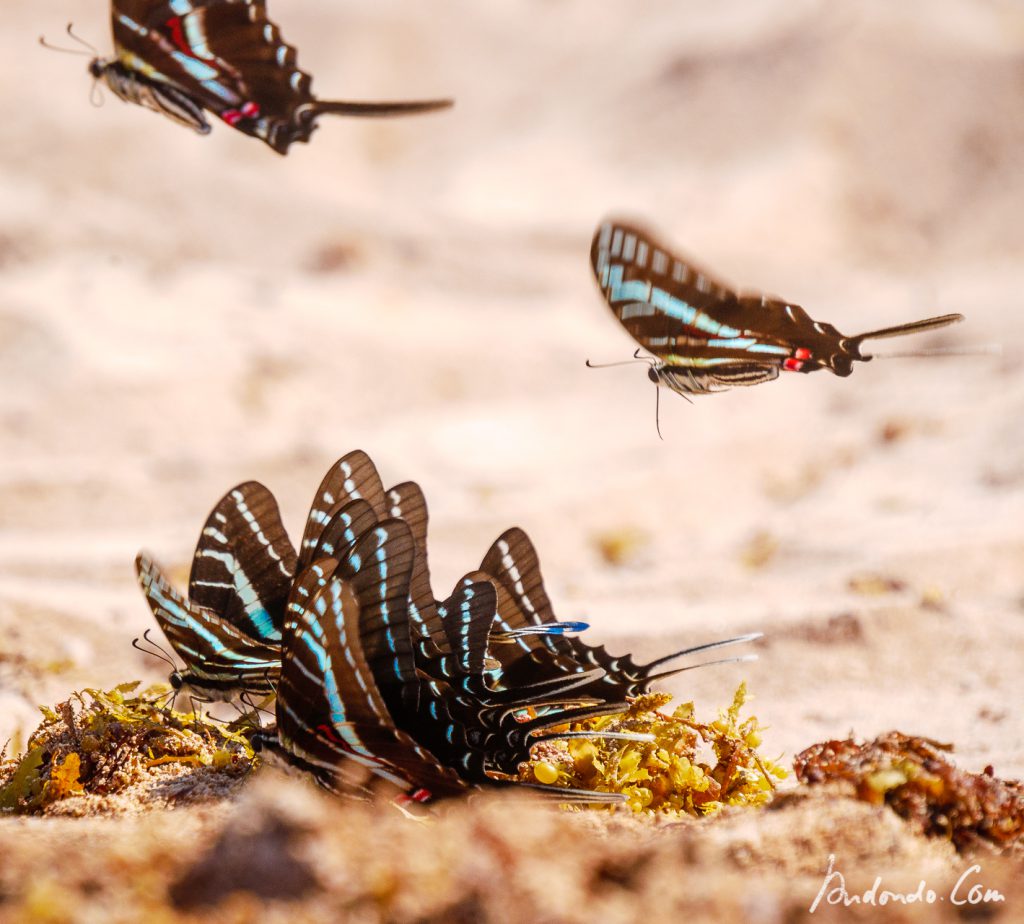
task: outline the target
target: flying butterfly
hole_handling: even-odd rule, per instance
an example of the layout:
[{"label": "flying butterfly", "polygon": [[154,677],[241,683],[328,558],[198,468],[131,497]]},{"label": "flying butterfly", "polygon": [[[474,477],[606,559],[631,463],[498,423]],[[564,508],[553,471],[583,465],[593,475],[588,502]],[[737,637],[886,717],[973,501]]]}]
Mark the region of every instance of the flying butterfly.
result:
[{"label": "flying butterfly", "polygon": [[284,42],[277,26],[269,20],[265,0],[112,0],[112,23],[115,54],[108,58],[94,58],[89,72],[123,100],[149,108],[205,135],[212,129],[206,118],[207,111],[237,130],[260,139],[280,154],[287,154],[290,144],[309,141],[320,115],[389,116],[422,113],[450,107],[451,99],[391,102],[358,102],[319,100],[311,91],[311,77],[296,66],[296,49]]},{"label": "flying butterfly", "polygon": [[777,378],[781,371],[808,373],[824,368],[843,378],[851,374],[854,361],[870,361],[873,355],[861,352],[864,341],[927,331],[964,320],[961,314],[948,314],[846,337],[830,324],[816,321],[800,307],[784,300],[755,293],[738,293],[665,246],[647,232],[623,221],[609,220],[601,224],[592,241],[591,264],[597,282],[612,311],[640,347],[652,355],[648,376],[654,383],[683,395],[711,393],[740,385],[749,386]]}]

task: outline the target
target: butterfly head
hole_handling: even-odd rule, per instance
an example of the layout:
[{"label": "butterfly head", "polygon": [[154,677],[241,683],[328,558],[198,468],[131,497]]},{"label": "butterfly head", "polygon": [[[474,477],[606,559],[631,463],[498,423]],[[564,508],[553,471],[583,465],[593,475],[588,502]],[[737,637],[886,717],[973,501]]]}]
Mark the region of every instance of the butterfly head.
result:
[{"label": "butterfly head", "polygon": [[99,57],[94,57],[90,62],[88,68],[90,74],[93,78],[98,80],[103,78],[105,69],[108,66],[105,60]]},{"label": "butterfly head", "polygon": [[182,689],[185,684],[185,681],[182,673],[175,669],[169,676],[168,681],[171,687],[176,693]]}]

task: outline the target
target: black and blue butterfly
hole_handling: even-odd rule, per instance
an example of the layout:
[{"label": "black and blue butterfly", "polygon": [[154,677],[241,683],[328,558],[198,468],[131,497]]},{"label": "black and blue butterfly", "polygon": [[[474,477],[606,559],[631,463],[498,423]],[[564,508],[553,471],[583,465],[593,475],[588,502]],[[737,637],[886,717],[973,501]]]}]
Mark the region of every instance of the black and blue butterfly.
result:
[{"label": "black and blue butterfly", "polygon": [[599,287],[616,318],[644,351],[650,352],[648,376],[655,384],[684,395],[713,393],[733,386],[748,386],[775,379],[782,371],[809,373],[825,368],[838,376],[850,376],[854,362],[873,359],[861,349],[865,341],[932,330],[963,320],[961,314],[948,314],[847,337],[831,325],[813,320],[802,308],[790,302],[758,293],[738,293],[673,251],[637,225],[618,220],[607,220],[598,227],[591,246],[591,266]]},{"label": "black and blue butterfly", "polygon": [[319,100],[312,93],[310,76],[296,66],[296,50],[284,42],[277,26],[269,20],[265,0],[112,0],[113,57],[93,59],[89,71],[122,99],[149,108],[205,135],[211,130],[205,114],[209,112],[240,132],[259,138],[280,154],[286,154],[291,143],[309,141],[320,115],[389,116],[428,112],[452,106],[450,99],[403,102],[350,102]]},{"label": "black and blue butterfly", "polygon": [[279,671],[281,635],[287,603],[292,590],[297,557],[281,521],[279,507],[269,490],[257,482],[247,482],[232,489],[217,503],[202,529],[193,559],[187,598],[175,590],[148,553],[140,553],[136,561],[136,572],[144,594],[160,627],[185,667],[172,673],[169,681],[175,689],[184,688],[199,700],[229,700],[244,692],[265,695],[273,691]]}]

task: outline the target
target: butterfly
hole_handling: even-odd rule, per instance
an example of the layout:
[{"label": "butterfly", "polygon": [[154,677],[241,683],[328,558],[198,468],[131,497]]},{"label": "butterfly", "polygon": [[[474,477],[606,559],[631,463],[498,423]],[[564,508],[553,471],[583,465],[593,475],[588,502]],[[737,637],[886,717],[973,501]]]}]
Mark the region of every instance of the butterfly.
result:
[{"label": "butterfly", "polygon": [[287,154],[290,144],[309,141],[320,115],[387,116],[427,112],[452,106],[451,100],[396,102],[350,102],[318,100],[311,91],[311,77],[296,66],[296,50],[284,42],[278,28],[268,17],[265,0],[112,0],[112,24],[115,53],[111,58],[94,58],[89,72],[123,100],[149,108],[205,135],[211,130],[206,118],[207,111],[239,131],[262,140],[279,154]]},{"label": "butterfly", "polygon": [[651,353],[649,379],[682,395],[710,393],[738,385],[748,386],[775,379],[781,371],[808,373],[824,368],[843,378],[851,374],[853,361],[869,361],[873,356],[861,352],[864,341],[927,331],[964,320],[961,314],[949,314],[846,337],[831,325],[813,320],[802,308],[787,301],[755,293],[739,294],[654,239],[649,233],[625,222],[608,220],[599,227],[592,241],[591,265],[599,287],[616,317],[641,348]]},{"label": "butterfly", "polygon": [[174,589],[149,555],[141,552],[136,561],[136,574],[156,621],[187,668],[172,673],[170,680],[174,689],[188,688],[197,698],[224,700],[243,692],[270,694],[278,672],[281,632],[296,565],[296,555],[282,523],[279,508],[271,492],[258,482],[246,482],[230,490],[214,507],[202,529],[193,559],[187,599]]},{"label": "butterfly", "polygon": [[[671,653],[647,664],[637,664],[630,655],[612,656],[601,646],[592,646],[570,632],[562,634],[550,632],[539,635],[514,634],[520,627],[532,625],[557,625],[558,621],[545,588],[537,551],[529,537],[522,529],[515,527],[502,534],[492,545],[481,562],[481,571],[489,575],[501,589],[506,603],[498,608],[502,624],[514,637],[517,647],[511,650],[496,648],[497,657],[502,661],[503,675],[515,682],[525,673],[592,671],[591,679],[577,688],[577,695],[590,695],[602,700],[623,700],[647,693],[654,683],[688,670],[718,662],[705,662],[685,667],[662,670],[668,664],[686,656],[759,639],[763,633],[753,633],[694,646]],[[729,658],[727,662],[749,658]]]},{"label": "butterfly", "polygon": [[203,701],[228,701],[243,693],[267,695],[274,691],[280,667],[279,645],[254,638],[227,620],[194,604],[173,587],[159,567],[147,553],[139,552],[135,564],[138,581],[160,628],[186,667],[172,671],[168,680],[175,692],[185,689],[196,699]]}]

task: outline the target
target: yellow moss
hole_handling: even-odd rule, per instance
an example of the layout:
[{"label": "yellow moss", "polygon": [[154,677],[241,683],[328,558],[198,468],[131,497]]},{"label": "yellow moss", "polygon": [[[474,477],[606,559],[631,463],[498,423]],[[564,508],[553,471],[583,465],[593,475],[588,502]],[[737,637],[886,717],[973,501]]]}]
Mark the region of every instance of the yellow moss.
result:
[{"label": "yellow moss", "polygon": [[[758,806],[770,801],[774,788],[773,778],[784,779],[788,771],[756,753],[763,737],[756,717],[740,718],[743,709],[750,699],[745,684],[739,685],[731,704],[709,723],[697,722],[693,702],[679,704],[669,715],[662,711],[672,700],[666,693],[647,694],[633,700],[625,713],[597,718],[571,728],[584,731],[627,731],[653,734],[653,742],[637,742],[607,739],[571,739],[523,768],[524,778],[539,778],[538,771],[554,784],[623,794],[632,813],[704,816],[727,806]],[[707,759],[708,745],[714,757]]]},{"label": "yellow moss", "polygon": [[44,747],[36,747],[31,750],[22,758],[5,786],[0,789],[0,810],[13,810],[18,808],[20,804],[37,796],[42,791],[42,782],[39,777],[45,751]]},{"label": "yellow moss", "polygon": [[112,793],[141,780],[150,768],[177,763],[211,768],[216,772],[244,773],[255,757],[242,728],[226,728],[201,722],[195,715],[178,713],[166,707],[168,687],[159,685],[136,694],[139,682],[122,684],[109,691],[85,689],[54,709],[41,707],[43,721],[29,739],[29,750],[18,762],[0,762],[0,810],[28,813],[41,811],[53,803],[81,793]]},{"label": "yellow moss", "polygon": [[64,799],[69,796],[83,793],[84,789],[80,780],[81,764],[79,754],[72,752],[66,755],[62,761],[53,761],[50,772],[50,779],[44,784],[42,802],[46,804]]}]

